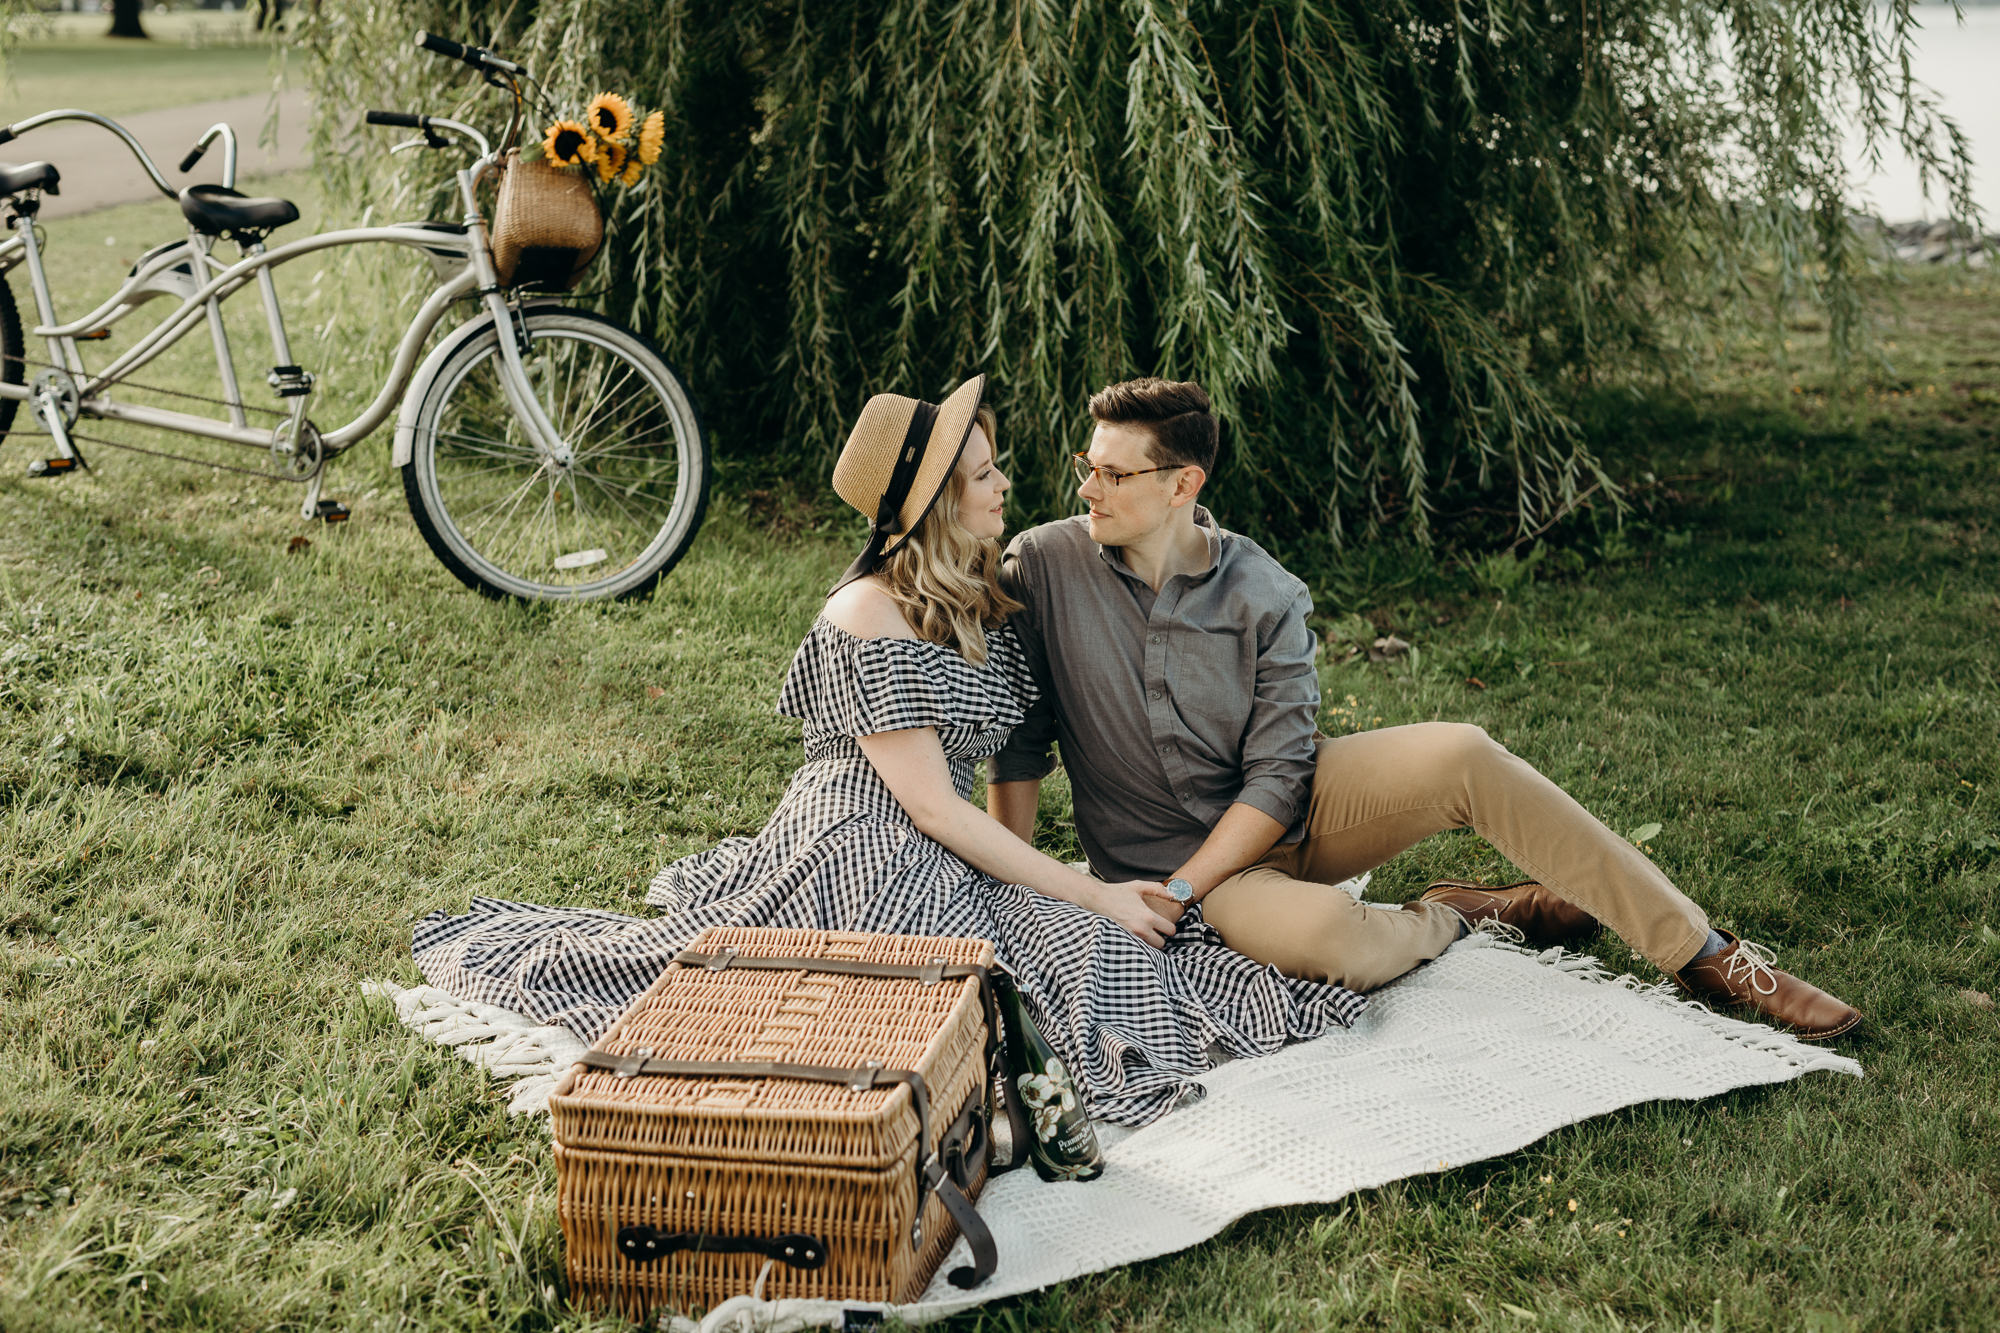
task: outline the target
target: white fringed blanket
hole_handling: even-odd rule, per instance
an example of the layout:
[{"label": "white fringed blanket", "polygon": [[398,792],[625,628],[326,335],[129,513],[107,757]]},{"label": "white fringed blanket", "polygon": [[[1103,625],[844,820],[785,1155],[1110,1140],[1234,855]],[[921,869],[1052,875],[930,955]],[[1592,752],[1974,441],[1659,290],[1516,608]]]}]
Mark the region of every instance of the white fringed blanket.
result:
[{"label": "white fringed blanket", "polygon": [[[1552,950],[1537,954],[1473,934],[1435,961],[1377,992],[1357,1025],[1261,1059],[1223,1065],[1203,1079],[1209,1095],[1139,1132],[1105,1128],[1107,1173],[1091,1184],[1046,1184],[1024,1169],[995,1179],[978,1202],[1000,1248],[999,1271],[975,1294],[949,1287],[941,1275],[969,1259],[962,1241],[920,1303],[901,1307],[853,1307],[806,1301],[729,1300],[700,1322],[701,1333],[746,1329],[770,1333],[841,1324],[845,1308],[891,1308],[908,1324],[925,1323],[984,1302],[1197,1245],[1250,1211],[1333,1201],[1361,1189],[1514,1151],[1565,1125],[1647,1100],[1703,1098],[1744,1086],[1784,1082],[1816,1069],[1861,1076],[1859,1063],[1764,1028],[1723,1018],[1628,976],[1612,978],[1591,959]],[[366,983],[364,988],[393,1002],[404,1023],[515,1083],[510,1110],[542,1111],[557,1073],[585,1048],[572,1035],[500,1009],[461,1003],[431,988]]]}]

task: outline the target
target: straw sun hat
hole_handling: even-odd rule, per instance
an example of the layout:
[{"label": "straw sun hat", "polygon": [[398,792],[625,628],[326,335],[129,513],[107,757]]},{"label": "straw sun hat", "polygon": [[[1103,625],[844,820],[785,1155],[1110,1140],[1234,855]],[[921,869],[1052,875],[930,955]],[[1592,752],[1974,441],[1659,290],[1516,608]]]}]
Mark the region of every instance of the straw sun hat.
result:
[{"label": "straw sun hat", "polygon": [[835,589],[871,572],[912,533],[936,504],[960,458],[982,400],[985,376],[975,374],[938,405],[894,394],[877,394],[866,403],[833,471],[833,487],[840,497],[870,519],[870,540]]}]

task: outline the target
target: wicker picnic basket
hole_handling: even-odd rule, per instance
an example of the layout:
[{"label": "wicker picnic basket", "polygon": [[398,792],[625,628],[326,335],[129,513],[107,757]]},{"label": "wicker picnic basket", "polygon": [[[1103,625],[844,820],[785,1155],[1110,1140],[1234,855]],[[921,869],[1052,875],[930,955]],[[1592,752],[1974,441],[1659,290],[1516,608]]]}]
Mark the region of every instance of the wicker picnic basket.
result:
[{"label": "wicker picnic basket", "polygon": [[566,291],[575,287],[603,245],[603,216],[584,171],[561,169],[544,160],[521,161],[518,150],[509,150],[502,167],[492,234],[493,255],[501,286]]},{"label": "wicker picnic basket", "polygon": [[976,1260],[949,1275],[956,1286],[974,1287],[994,1270],[994,1242],[970,1205],[987,1177],[991,1100],[1001,1044],[989,976],[993,947],[982,940],[740,927],[705,931],[620,1019],[551,1097],[560,1215],[572,1299],[643,1319],[662,1306],[687,1314],[739,1295],[903,1303],[919,1296],[963,1228]]}]

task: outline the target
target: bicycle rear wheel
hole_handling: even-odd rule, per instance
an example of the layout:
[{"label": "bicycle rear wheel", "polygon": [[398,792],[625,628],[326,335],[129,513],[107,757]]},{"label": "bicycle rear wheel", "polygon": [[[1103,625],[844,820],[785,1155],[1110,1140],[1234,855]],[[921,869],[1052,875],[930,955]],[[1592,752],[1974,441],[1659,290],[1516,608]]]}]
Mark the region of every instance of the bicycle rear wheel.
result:
[{"label": "bicycle rear wheel", "polygon": [[[18,310],[4,274],[0,274],[0,382],[18,386],[25,383],[24,341]],[[11,398],[0,398],[0,442],[4,441],[13,423],[20,402]]]},{"label": "bicycle rear wheel", "polygon": [[687,552],[705,513],[712,473],[700,416],[683,383],[645,339],[611,320],[583,311],[547,310],[527,312],[525,366],[541,406],[574,455],[571,465],[561,468],[538,451],[508,404],[501,385],[499,332],[489,323],[472,328],[420,393],[411,457],[403,470],[409,506],[428,544],[446,568],[483,595],[534,600],[632,598],[644,595]]}]

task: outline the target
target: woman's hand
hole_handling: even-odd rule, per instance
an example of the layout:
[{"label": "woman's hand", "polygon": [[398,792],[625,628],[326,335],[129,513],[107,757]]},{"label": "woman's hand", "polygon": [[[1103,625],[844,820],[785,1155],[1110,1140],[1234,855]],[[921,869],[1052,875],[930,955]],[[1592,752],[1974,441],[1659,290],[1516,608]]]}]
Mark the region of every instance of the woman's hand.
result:
[{"label": "woman's hand", "polygon": [[1085,884],[1072,901],[1112,920],[1154,948],[1162,948],[1166,939],[1175,933],[1174,918],[1163,914],[1162,904],[1179,908],[1162,884],[1150,881],[1135,881],[1107,884],[1085,876],[1077,876]]}]

